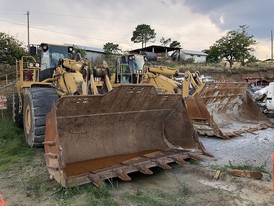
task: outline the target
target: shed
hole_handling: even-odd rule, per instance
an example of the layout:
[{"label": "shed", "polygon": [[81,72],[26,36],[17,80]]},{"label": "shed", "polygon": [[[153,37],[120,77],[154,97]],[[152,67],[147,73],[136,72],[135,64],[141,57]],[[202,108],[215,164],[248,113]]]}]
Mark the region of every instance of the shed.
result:
[{"label": "shed", "polygon": [[146,47],[133,50],[129,51],[131,53],[140,54],[138,53],[146,52],[150,52],[158,54],[162,54],[164,53],[166,57],[168,56],[168,52],[173,51],[177,51],[181,49],[179,48],[166,47],[164,46],[153,45],[151,46]]},{"label": "shed", "polygon": [[194,63],[202,63],[206,62],[206,60],[207,54],[203,52],[199,51],[189,50],[182,49],[180,50],[180,54],[179,58],[180,60],[193,59],[194,61]]}]

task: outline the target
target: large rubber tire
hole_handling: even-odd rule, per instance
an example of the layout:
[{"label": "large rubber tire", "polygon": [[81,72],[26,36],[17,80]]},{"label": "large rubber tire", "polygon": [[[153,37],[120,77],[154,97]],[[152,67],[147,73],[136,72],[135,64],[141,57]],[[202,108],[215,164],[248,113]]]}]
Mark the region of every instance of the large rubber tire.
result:
[{"label": "large rubber tire", "polygon": [[23,113],[19,113],[19,98],[18,93],[14,93],[13,96],[12,112],[12,116],[14,123],[16,123],[19,127],[23,128]]},{"label": "large rubber tire", "polygon": [[24,98],[23,116],[24,128],[25,135],[27,144],[31,147],[42,147],[44,139],[45,131],[46,115],[51,109],[52,103],[58,100],[58,96],[54,89],[48,88],[32,88],[28,89],[27,88]]}]

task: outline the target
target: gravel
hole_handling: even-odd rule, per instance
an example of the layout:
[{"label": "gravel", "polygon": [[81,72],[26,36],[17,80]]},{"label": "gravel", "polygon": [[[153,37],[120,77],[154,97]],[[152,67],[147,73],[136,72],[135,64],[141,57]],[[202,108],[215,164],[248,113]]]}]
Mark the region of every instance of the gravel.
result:
[{"label": "gravel", "polygon": [[215,156],[214,158],[205,158],[202,164],[207,166],[214,165],[218,165],[223,166],[230,165],[230,162],[233,166],[246,165],[256,167],[262,167],[270,173],[273,167],[272,160],[272,153],[274,153],[274,129],[268,127],[268,129],[257,131],[255,135],[253,134],[247,133],[242,136],[233,138],[229,140],[217,139],[219,138],[200,137],[200,141],[204,144],[205,148]]}]

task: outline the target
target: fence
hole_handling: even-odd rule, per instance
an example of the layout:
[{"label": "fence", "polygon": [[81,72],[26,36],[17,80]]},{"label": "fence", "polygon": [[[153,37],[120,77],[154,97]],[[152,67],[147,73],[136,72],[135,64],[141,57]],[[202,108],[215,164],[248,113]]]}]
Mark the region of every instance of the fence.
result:
[{"label": "fence", "polygon": [[3,110],[6,110],[7,108],[7,100],[6,96],[2,95],[0,95],[0,105],[1,115],[3,119]]},{"label": "fence", "polygon": [[8,73],[0,76],[0,87],[1,87],[11,84],[16,78],[16,72],[10,72],[12,73]]}]

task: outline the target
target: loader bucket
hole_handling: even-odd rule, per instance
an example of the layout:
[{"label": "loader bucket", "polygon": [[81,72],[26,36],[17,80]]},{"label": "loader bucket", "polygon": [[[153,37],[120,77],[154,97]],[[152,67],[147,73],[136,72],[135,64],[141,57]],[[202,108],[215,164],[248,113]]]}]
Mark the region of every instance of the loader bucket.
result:
[{"label": "loader bucket", "polygon": [[50,175],[58,181],[62,186],[67,188],[91,182],[98,187],[107,179],[117,177],[125,181],[132,180],[127,174],[139,171],[145,174],[153,174],[149,168],[156,167],[160,167],[164,169],[170,169],[169,163],[175,162],[181,164],[185,164],[184,159],[189,158],[197,158],[197,155],[201,154],[197,147],[199,142],[195,137],[195,132],[192,124],[189,120],[184,102],[180,94],[157,94],[155,88],[150,85],[121,85],[108,93],[100,95],[78,96],[71,96],[63,97],[54,104],[51,111],[47,116],[46,123],[45,143],[44,141],[46,163]]},{"label": "loader bucket", "polygon": [[201,98],[198,94],[193,95],[195,96],[186,96],[185,101],[189,117],[192,121],[195,129],[197,130],[198,134],[208,136],[214,136],[222,138],[225,138],[225,136],[219,128],[208,111],[206,107],[206,106]]},{"label": "loader bucket", "polygon": [[265,129],[272,126],[269,120],[262,114],[260,110],[257,106],[252,100],[250,96],[246,92],[248,85],[247,83],[238,83],[231,82],[227,83],[207,83],[201,92],[200,96],[205,104],[207,109],[209,113],[213,118],[214,122],[217,126],[221,132],[222,138],[230,138],[235,136],[239,136],[246,132],[252,133],[258,130]]}]

